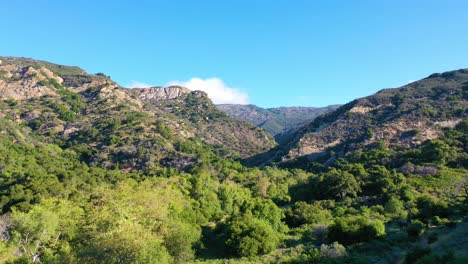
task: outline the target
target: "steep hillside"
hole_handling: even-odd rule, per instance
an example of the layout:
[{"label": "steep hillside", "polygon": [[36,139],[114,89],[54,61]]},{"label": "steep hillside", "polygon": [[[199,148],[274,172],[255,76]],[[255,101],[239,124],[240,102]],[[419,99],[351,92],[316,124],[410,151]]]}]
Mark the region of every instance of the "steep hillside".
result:
[{"label": "steep hillside", "polygon": [[340,106],[336,105],[318,108],[314,107],[287,107],[267,108],[263,108],[253,105],[245,105],[226,104],[222,105],[217,105],[218,109],[222,110],[232,117],[239,118],[250,122],[270,133],[280,143],[284,142],[287,138],[305,124],[311,122],[318,116],[336,109]]},{"label": "steep hillside", "polygon": [[422,80],[394,89],[385,89],[371,96],[355,100],[326,115],[319,117],[299,130],[290,141],[263,157],[270,161],[290,162],[299,158],[303,159],[314,160],[321,157],[326,159],[340,157],[355,150],[366,148],[378,144],[383,144],[392,148],[402,147],[404,148],[417,146],[429,139],[438,138],[445,127],[453,127],[464,118],[468,116],[466,109],[468,102],[468,70],[459,70],[438,74],[434,74]]},{"label": "steep hillside", "polygon": [[217,155],[247,157],[266,151],[275,145],[274,140],[262,130],[241,120],[233,119],[217,109],[203,92],[191,91],[182,87],[158,87],[143,89],[125,89],[103,74],[88,74],[80,68],[65,66],[24,58],[0,57],[0,98],[5,99],[0,102],[0,116],[30,128],[35,134],[43,135],[45,140],[57,143],[68,148],[79,149],[83,160],[91,164],[98,164],[113,168],[117,162],[122,170],[147,169],[161,165],[179,168],[187,168],[203,159],[201,154],[207,151]]}]

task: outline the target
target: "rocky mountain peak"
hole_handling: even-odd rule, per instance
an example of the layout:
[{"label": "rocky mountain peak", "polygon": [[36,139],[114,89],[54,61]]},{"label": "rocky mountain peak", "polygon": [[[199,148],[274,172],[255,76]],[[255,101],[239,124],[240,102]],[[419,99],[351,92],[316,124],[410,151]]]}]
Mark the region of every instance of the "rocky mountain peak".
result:
[{"label": "rocky mountain peak", "polygon": [[55,92],[47,88],[45,84],[47,79],[52,79],[59,83],[64,81],[49,70],[43,67],[36,68],[31,66],[23,67],[18,65],[2,63],[0,66],[0,98],[9,98],[19,100],[47,95],[56,96]]},{"label": "rocky mountain peak", "polygon": [[197,98],[208,98],[207,93],[200,91],[192,91],[185,87],[179,86],[169,86],[167,87],[160,87],[138,88],[130,88],[129,91],[135,95],[140,99],[144,101],[155,101],[170,100],[179,99],[186,96],[186,95],[191,94]]},{"label": "rocky mountain peak", "polygon": [[132,88],[131,91],[135,93],[140,99],[145,100],[153,100],[157,101],[162,100],[168,100],[175,99],[190,93],[192,91],[187,88],[179,86],[170,86],[168,87],[161,87],[139,88]]}]

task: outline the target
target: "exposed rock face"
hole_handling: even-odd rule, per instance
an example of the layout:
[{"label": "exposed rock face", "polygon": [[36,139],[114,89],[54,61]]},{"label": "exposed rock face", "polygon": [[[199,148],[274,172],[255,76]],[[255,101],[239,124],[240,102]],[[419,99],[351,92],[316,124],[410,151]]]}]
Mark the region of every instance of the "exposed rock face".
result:
[{"label": "exposed rock face", "polygon": [[52,78],[58,82],[62,81],[60,77],[52,75],[53,73],[44,68],[36,69],[32,67],[27,67],[23,68],[18,66],[9,64],[10,65],[0,65],[0,98],[9,98],[17,100],[22,100],[34,97],[39,97],[47,95],[54,96],[58,95],[54,91],[43,85],[42,81],[48,78]]},{"label": "exposed rock face", "polygon": [[184,87],[176,86],[172,86],[168,87],[162,87],[140,88],[134,88],[130,90],[137,95],[139,99],[146,100],[166,100],[175,99],[187,94],[191,92],[190,90]]},{"label": "exposed rock face", "polygon": [[92,89],[96,91],[94,96],[83,98],[87,101],[98,99],[105,100],[108,104],[116,104],[125,102],[133,107],[141,108],[143,104],[141,101],[134,98],[125,90],[111,80],[104,76],[98,75],[90,75],[78,67],[72,67],[53,64],[47,62],[37,61],[25,58],[4,57],[0,69],[0,98],[7,98],[17,100],[23,100],[45,96],[50,96],[59,97],[58,89],[62,89],[76,93],[86,93],[87,90]]}]

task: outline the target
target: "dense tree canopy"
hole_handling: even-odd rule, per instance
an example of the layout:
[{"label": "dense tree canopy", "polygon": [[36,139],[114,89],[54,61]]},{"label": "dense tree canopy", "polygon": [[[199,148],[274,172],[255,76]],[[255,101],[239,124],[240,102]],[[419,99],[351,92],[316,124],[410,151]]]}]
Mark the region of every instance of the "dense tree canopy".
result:
[{"label": "dense tree canopy", "polygon": [[[382,252],[423,261],[447,257],[437,244],[437,234],[451,236],[464,228],[468,211],[466,167],[466,129],[465,120],[453,129],[447,129],[443,137],[427,142],[413,149],[388,149],[381,146],[365,151],[357,151],[326,166],[311,164],[308,171],[273,167],[247,168],[236,159],[221,158],[213,153],[217,150],[193,139],[180,142],[179,147],[192,154],[200,162],[183,171],[153,164],[150,169],[144,168],[128,171],[120,168],[117,159],[127,157],[122,153],[111,166],[101,166],[88,158],[99,151],[94,146],[77,139],[66,144],[44,140],[42,136],[34,133],[29,126],[3,120],[0,125],[0,162],[0,262],[20,263],[168,263],[209,262],[213,259],[232,258],[242,263],[242,258],[259,262],[259,255],[266,262],[301,263],[327,261],[369,261],[368,256],[381,257]],[[100,138],[102,133],[114,133],[117,127],[134,122],[130,120],[102,120],[84,136]],[[433,252],[409,251],[418,241],[430,235],[434,241]],[[134,152],[150,161],[153,153],[136,148]],[[166,137],[170,137],[163,124],[158,127]],[[451,257],[457,261],[462,254]]]}]

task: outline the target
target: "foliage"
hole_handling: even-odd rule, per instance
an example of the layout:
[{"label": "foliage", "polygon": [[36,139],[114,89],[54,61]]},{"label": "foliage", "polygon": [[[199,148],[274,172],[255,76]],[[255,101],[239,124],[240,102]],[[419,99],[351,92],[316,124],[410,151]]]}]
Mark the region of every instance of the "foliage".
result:
[{"label": "foliage", "polygon": [[[312,125],[317,134],[328,129],[320,126],[321,122],[330,123],[338,117],[363,125],[363,129],[346,131],[357,136],[347,147],[337,145],[334,151],[312,162],[305,159],[289,164],[289,168],[243,166],[239,157],[240,149],[250,154],[266,150],[262,144],[271,140],[261,130],[221,114],[203,93],[191,93],[184,98],[142,105],[134,104],[137,96],[127,97],[103,75],[86,75],[78,68],[34,62],[35,66],[49,68],[63,79],[63,84],[51,77],[39,83],[59,95],[23,100],[0,100],[0,259],[2,263],[184,263],[198,262],[219,263],[265,262],[270,263],[380,263],[406,259],[407,263],[466,262],[466,214],[468,210],[467,176],[467,119],[463,119],[455,127],[441,130],[439,138],[426,141],[419,146],[390,145],[381,140],[361,149],[358,140],[369,140],[380,135],[377,125],[392,111],[401,116],[413,115],[411,120],[441,117],[441,120],[460,120],[463,116],[463,109],[451,109],[447,104],[461,107],[464,94],[458,89],[417,89],[406,87],[407,91],[385,90],[372,99],[384,106],[372,110],[374,117],[349,112],[358,102],[351,102],[330,115],[320,117]],[[412,129],[403,136],[415,139],[423,135],[425,131]],[[418,99],[423,96],[440,99],[440,104],[431,105]],[[238,134],[258,139],[245,144]],[[85,82],[90,87],[79,91],[71,89]],[[33,63],[18,58],[17,63],[25,67]],[[334,137],[340,131],[333,131],[327,136]],[[454,250],[454,254],[446,253],[447,247]]]},{"label": "foliage", "polygon": [[412,263],[416,263],[417,261],[418,260],[425,256],[429,255],[431,253],[431,249],[427,247],[425,247],[417,246],[409,251],[406,255],[405,258],[405,263],[411,264]]},{"label": "foliage", "polygon": [[306,224],[328,224],[332,221],[333,217],[331,213],[328,209],[322,207],[319,203],[309,204],[305,202],[301,201],[295,203],[291,210],[287,210],[287,217],[286,222],[291,226],[297,227]]},{"label": "foliage", "polygon": [[327,258],[334,259],[346,256],[347,255],[346,248],[342,245],[336,242],[335,242],[330,245],[321,244],[320,251],[321,256]]},{"label": "foliage", "polygon": [[276,246],[279,241],[279,235],[264,221],[247,215],[245,216],[233,219],[227,223],[225,232],[227,249],[231,254],[242,257],[251,257],[260,254],[265,254],[271,252]]},{"label": "foliage", "polygon": [[328,230],[328,239],[331,241],[337,241],[345,245],[347,245],[361,242],[365,242],[381,237],[385,236],[385,227],[382,221],[378,220],[371,220],[366,217],[362,216],[349,216],[347,217],[342,217],[335,220],[334,224],[331,225]]},{"label": "foliage", "polygon": [[420,221],[419,220],[415,220],[408,226],[407,231],[408,235],[411,236],[415,237],[419,236],[423,234],[425,229],[425,225]]}]

